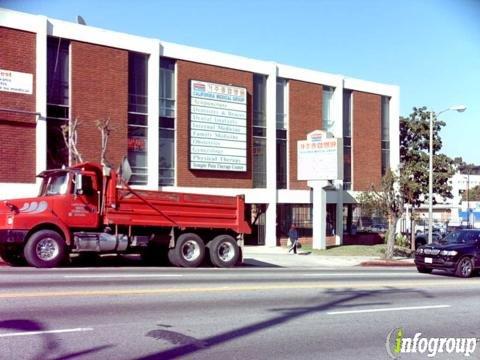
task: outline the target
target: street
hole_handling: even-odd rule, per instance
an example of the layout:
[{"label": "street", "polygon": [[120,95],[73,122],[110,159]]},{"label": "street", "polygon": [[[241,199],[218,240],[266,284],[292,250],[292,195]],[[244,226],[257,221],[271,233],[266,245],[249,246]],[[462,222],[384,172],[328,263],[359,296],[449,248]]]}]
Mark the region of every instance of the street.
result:
[{"label": "street", "polygon": [[[0,267],[0,358],[6,359],[319,359],[388,359],[386,336],[395,329],[402,328],[408,337],[420,332],[423,337],[480,337],[479,304],[480,278],[460,279],[439,273],[431,275],[420,274],[413,268],[266,268],[244,267],[229,269],[200,268],[196,269],[131,267],[70,268],[43,270],[39,269]],[[428,358],[426,354],[401,354],[404,359]],[[464,358],[464,354],[448,354],[442,353],[435,358]],[[472,358],[478,358],[478,348]]]}]

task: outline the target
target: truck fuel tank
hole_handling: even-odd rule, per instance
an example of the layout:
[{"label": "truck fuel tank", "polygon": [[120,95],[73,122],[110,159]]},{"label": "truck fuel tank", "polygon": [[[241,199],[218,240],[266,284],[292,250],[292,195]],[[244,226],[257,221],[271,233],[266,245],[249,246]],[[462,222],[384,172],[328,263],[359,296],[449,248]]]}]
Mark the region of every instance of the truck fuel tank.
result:
[{"label": "truck fuel tank", "polygon": [[116,235],[110,234],[103,232],[74,232],[74,239],[75,249],[80,252],[110,252],[125,251],[128,246],[128,236],[121,234]]}]

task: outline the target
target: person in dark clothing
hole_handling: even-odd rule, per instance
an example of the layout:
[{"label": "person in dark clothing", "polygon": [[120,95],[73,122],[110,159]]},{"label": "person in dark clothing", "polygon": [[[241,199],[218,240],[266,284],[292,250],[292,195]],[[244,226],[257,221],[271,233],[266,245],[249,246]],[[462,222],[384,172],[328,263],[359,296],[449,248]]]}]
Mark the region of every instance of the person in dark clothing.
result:
[{"label": "person in dark clothing", "polygon": [[288,236],[291,242],[291,247],[290,247],[288,252],[290,253],[293,249],[293,253],[296,254],[297,254],[298,236],[298,232],[294,224],[292,224],[288,233]]}]

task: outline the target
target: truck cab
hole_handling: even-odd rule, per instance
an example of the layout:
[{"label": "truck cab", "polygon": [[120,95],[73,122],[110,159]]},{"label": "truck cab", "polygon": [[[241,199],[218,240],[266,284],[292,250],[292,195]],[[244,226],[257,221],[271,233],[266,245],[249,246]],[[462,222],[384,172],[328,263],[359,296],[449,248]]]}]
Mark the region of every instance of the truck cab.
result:
[{"label": "truck cab", "polygon": [[[42,180],[38,196],[34,198],[7,200],[0,203],[0,256],[6,261],[13,264],[22,263],[23,257],[30,258],[36,265],[43,265],[47,267],[60,265],[53,258],[62,252],[62,248],[72,244],[72,230],[79,229],[97,229],[101,223],[100,214],[101,187],[102,181],[100,168],[91,164],[81,164],[68,169],[47,170],[38,175]],[[30,255],[25,254],[24,244],[36,233],[43,234]],[[63,239],[58,239],[58,233]]]}]

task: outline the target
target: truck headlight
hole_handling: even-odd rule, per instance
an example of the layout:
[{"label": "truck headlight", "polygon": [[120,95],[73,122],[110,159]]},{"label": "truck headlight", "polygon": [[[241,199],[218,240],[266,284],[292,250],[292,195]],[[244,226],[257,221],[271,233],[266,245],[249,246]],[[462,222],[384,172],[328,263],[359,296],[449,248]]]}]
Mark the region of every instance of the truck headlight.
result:
[{"label": "truck headlight", "polygon": [[458,252],[454,250],[449,250],[451,251],[446,250],[442,250],[440,253],[440,255],[445,256],[454,256],[458,254]]},{"label": "truck headlight", "polygon": [[418,249],[417,249],[416,253],[419,254],[423,254],[424,253],[424,249],[422,248]]}]

